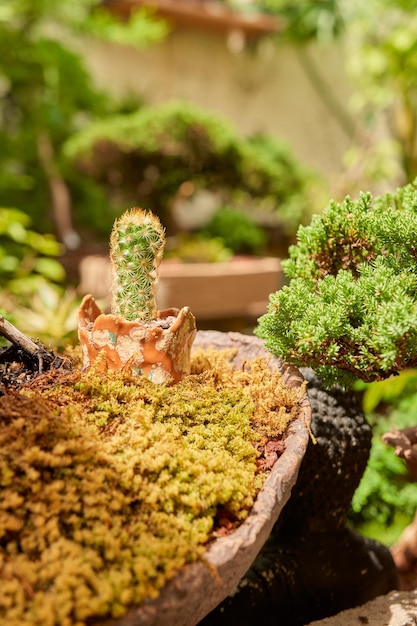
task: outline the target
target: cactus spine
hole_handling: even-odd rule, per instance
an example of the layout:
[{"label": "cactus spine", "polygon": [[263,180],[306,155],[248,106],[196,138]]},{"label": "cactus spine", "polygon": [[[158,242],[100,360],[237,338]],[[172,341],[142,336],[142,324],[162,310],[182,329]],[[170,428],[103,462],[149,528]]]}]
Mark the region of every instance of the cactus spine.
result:
[{"label": "cactus spine", "polygon": [[129,321],[140,320],[146,322],[156,319],[156,293],[158,278],[159,265],[163,255],[165,240],[164,230],[158,218],[150,212],[138,208],[134,208],[125,212],[114,224],[110,240],[110,255],[112,266],[113,283],[112,288],[112,313]]}]

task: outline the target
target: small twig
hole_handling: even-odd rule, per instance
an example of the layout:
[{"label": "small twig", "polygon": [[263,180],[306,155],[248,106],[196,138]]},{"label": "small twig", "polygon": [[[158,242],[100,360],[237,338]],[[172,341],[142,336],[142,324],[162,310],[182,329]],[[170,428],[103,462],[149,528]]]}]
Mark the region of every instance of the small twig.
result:
[{"label": "small twig", "polygon": [[382,436],[382,440],[384,443],[393,447],[409,447],[411,444],[410,440],[404,432],[396,429],[391,432],[384,433]]},{"label": "small twig", "polygon": [[12,324],[4,318],[4,316],[0,315],[0,335],[4,336],[7,339],[30,356],[36,358],[38,361],[38,368],[39,374],[43,373],[44,360],[51,361],[51,358],[46,350],[25,335]]},{"label": "small twig", "polygon": [[383,442],[388,445],[394,447],[395,454],[406,461],[407,466],[415,481],[417,481],[417,449],[414,447],[417,442],[417,427],[400,430],[395,430],[391,432],[382,434],[382,438]]},{"label": "small twig", "polygon": [[14,325],[9,322],[0,314],[0,335],[1,335],[23,350],[27,353],[32,356],[36,356],[39,351],[39,346],[15,327]]}]

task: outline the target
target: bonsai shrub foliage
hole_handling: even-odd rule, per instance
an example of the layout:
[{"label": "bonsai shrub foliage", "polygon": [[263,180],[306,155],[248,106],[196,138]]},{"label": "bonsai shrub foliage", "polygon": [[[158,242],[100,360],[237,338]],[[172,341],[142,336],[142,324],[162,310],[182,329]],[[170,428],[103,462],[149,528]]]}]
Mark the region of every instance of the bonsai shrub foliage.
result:
[{"label": "bonsai shrub foliage", "polygon": [[316,370],[326,384],[340,383],[346,386],[353,384],[363,392],[363,407],[374,434],[368,467],[353,498],[350,520],[360,532],[388,543],[396,540],[404,526],[412,520],[416,506],[415,486],[410,485],[406,467],[381,440],[381,434],[393,427],[402,428],[415,424],[415,384],[417,316],[416,288],[417,274],[417,187],[415,183],[383,196],[372,198],[370,194],[363,194],[355,201],[348,197],[341,203],[332,202],[320,216],[314,216],[309,227],[299,227],[297,244],[290,249],[290,258],[282,264],[291,282],[280,291],[271,296],[269,310],[259,321],[257,333],[265,339],[267,347],[276,354],[300,366],[309,366]]},{"label": "bonsai shrub foliage", "polygon": [[417,276],[417,187],[415,183],[399,189],[394,193],[373,198],[369,193],[362,193],[357,201],[346,197],[342,203],[331,202],[321,215],[315,215],[309,227],[299,227],[297,244],[290,248],[290,258],[284,262],[284,271],[291,280],[281,291],[271,295],[268,313],[259,320],[257,334],[265,339],[267,347],[274,353],[299,366],[312,366],[327,384],[339,382],[347,386],[359,378],[367,382],[381,380],[417,364],[417,305],[416,298]]},{"label": "bonsai shrub foliage", "polygon": [[170,208],[177,199],[181,199],[185,187],[194,191],[208,189],[219,196],[219,206],[256,207],[276,216],[276,220],[287,234],[294,234],[299,223],[310,217],[308,187],[312,177],[292,156],[287,147],[267,137],[241,138],[228,122],[215,114],[206,112],[189,103],[173,101],[156,107],[144,106],[135,111],[92,123],[69,139],[65,148],[68,163],[88,175],[88,179],[96,182],[109,198],[114,210],[136,205],[152,209],[166,227],[168,235],[175,233],[175,225]]}]

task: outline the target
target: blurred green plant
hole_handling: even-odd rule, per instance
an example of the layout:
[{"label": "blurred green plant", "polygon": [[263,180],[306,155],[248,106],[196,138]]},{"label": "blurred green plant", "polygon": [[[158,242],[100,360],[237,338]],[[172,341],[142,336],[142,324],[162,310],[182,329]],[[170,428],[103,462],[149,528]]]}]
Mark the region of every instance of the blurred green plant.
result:
[{"label": "blurred green plant", "polygon": [[75,134],[66,143],[65,151],[68,161],[100,184],[118,211],[125,207],[139,205],[156,213],[167,228],[168,234],[172,234],[173,218],[170,208],[181,195],[184,183],[195,190],[207,188],[219,194],[222,204],[230,204],[237,208],[247,205],[257,205],[273,214],[286,233],[293,234],[297,226],[311,216],[310,186],[314,177],[296,161],[287,147],[276,141],[262,137],[242,139],[230,124],[215,114],[206,112],[187,102],[170,102],[156,107],[142,107],[139,111],[105,120],[100,120]]},{"label": "blurred green plant", "polygon": [[417,369],[403,370],[398,376],[374,383],[364,384],[359,380],[355,387],[363,392],[363,405],[366,416],[373,429],[373,437],[369,461],[361,482],[353,497],[349,520],[358,532],[391,545],[396,541],[403,530],[412,520],[417,509],[417,491],[416,484],[412,482],[404,461],[396,456],[393,449],[382,442],[381,435],[394,429],[401,429],[416,426],[417,402],[416,384],[417,380]]},{"label": "blurred green plant", "polygon": [[346,37],[348,66],[357,88],[353,101],[353,112],[360,116],[368,133],[367,140],[376,145],[381,141],[381,127],[385,132],[385,136],[392,140],[392,150],[388,157],[390,161],[399,154],[403,178],[401,182],[411,182],[417,174],[417,43],[415,35],[417,27],[416,3],[412,0],[370,0],[366,2],[357,1],[345,3]]},{"label": "blurred green plant", "polygon": [[206,237],[201,234],[180,233],[175,236],[168,239],[167,244],[166,252],[164,256],[165,259],[178,259],[186,263],[216,263],[227,262],[233,257],[233,251],[226,247],[222,239],[218,237]]},{"label": "blurred green plant", "polygon": [[344,19],[341,8],[342,0],[256,0],[255,5],[274,14],[278,15],[284,19],[285,27],[282,36],[290,40],[300,43],[305,43],[314,39],[327,41],[343,32],[344,28]]},{"label": "blurred green plant", "polygon": [[8,208],[0,208],[0,276],[2,287],[7,289],[16,294],[29,291],[35,292],[41,278],[56,282],[62,282],[65,277],[65,272],[62,266],[56,258],[61,252],[61,246],[52,235],[40,234],[32,230],[30,217],[21,210]]},{"label": "blurred green plant", "polygon": [[202,230],[203,236],[220,238],[225,246],[235,254],[249,254],[258,255],[262,254],[266,247],[267,241],[267,237],[265,231],[256,222],[251,216],[241,210],[230,207],[222,207],[213,215],[207,224]]},{"label": "blurred green plant", "polygon": [[[413,181],[417,174],[417,48],[416,40],[417,18],[415,0],[296,0],[255,0],[251,5],[283,18],[285,27],[278,34],[278,40],[293,43],[301,65],[308,79],[330,114],[353,142],[346,155],[346,193],[370,187],[370,182],[398,185]],[[352,80],[353,94],[349,102],[343,101],[338,92],[338,86],[330,83],[311,51],[311,43],[325,44],[339,42],[343,47],[346,60],[346,70]]]},{"label": "blurred green plant", "polygon": [[77,325],[75,313],[80,301],[73,289],[64,287],[65,271],[58,259],[62,247],[52,235],[40,234],[32,229],[30,217],[20,209],[0,208],[0,273],[2,313],[26,334],[58,348],[75,339]]},{"label": "blurred green plant", "polygon": [[355,389],[361,392],[363,408],[364,412],[368,415],[374,415],[377,411],[384,413],[390,412],[389,410],[398,405],[399,401],[414,395],[417,385],[417,369],[405,369],[398,373],[398,375],[382,380],[377,383],[365,383],[361,380],[355,381]]},{"label": "blurred green plant", "polygon": [[117,22],[93,0],[78,3],[71,0],[56,2],[21,0],[3,0],[0,5],[0,205],[20,207],[30,215],[37,229],[46,232],[55,231],[67,247],[76,247],[79,238],[73,224],[73,218],[80,224],[100,229],[105,204],[98,188],[81,179],[78,173],[63,162],[61,151],[66,139],[91,120],[112,113],[121,106],[94,86],[86,69],[82,52],[77,51],[75,43],[82,45],[82,37],[86,36],[138,45],[158,40],[166,33],[166,27],[152,16],[142,11],[134,15],[127,25]]},{"label": "blurred green plant", "polygon": [[18,296],[7,293],[3,293],[3,300],[9,311],[9,319],[26,335],[40,341],[47,346],[59,350],[63,350],[70,344],[74,345],[78,342],[77,333],[77,313],[81,299],[74,288],[55,284],[41,278],[37,283],[36,291],[27,292]]},{"label": "blurred green plant", "polygon": [[[170,220],[165,221],[163,215],[166,205],[175,198],[181,185],[189,180],[189,172],[196,189],[211,185],[224,191],[224,203],[243,204],[256,201],[261,208],[278,208],[279,218],[287,232],[293,233],[311,203],[306,199],[309,177],[296,163],[287,148],[266,138],[240,139],[226,123],[180,104],[167,110],[142,107],[136,120],[128,113],[140,106],[138,102],[117,102],[93,85],[80,51],[86,38],[99,38],[106,41],[142,46],[158,41],[167,34],[167,26],[148,9],[135,12],[125,24],[120,22],[111,14],[111,3],[99,4],[92,0],[79,4],[64,0],[57,5],[41,1],[35,5],[27,0],[5,0],[0,7],[0,138],[3,149],[0,153],[0,205],[22,207],[32,217],[37,229],[47,233],[53,230],[69,249],[78,246],[80,229],[88,239],[106,237],[116,216],[128,206],[140,203],[156,212],[169,228]],[[74,167],[74,160],[63,157],[63,147],[68,139],[91,126],[97,129],[101,121],[113,134],[110,152],[117,146],[124,150],[123,131],[132,123],[137,125],[129,149],[124,163],[116,165],[101,143],[95,160],[104,162],[110,181],[84,175],[85,171]],[[152,137],[147,137],[148,127]]]}]

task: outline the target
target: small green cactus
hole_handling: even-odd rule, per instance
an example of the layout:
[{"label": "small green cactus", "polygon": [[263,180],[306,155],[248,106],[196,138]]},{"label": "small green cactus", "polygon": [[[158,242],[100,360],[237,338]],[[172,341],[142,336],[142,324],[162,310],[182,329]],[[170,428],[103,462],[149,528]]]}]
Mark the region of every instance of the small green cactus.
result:
[{"label": "small green cactus", "polygon": [[139,320],[148,322],[156,318],[156,292],[159,266],[164,252],[165,238],[164,228],[157,217],[149,211],[134,208],[125,212],[114,224],[110,240],[110,253],[113,279],[112,290],[112,313],[130,321]]}]

